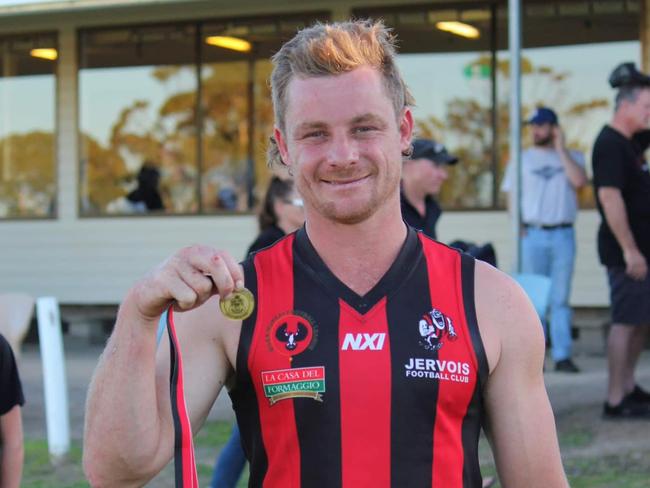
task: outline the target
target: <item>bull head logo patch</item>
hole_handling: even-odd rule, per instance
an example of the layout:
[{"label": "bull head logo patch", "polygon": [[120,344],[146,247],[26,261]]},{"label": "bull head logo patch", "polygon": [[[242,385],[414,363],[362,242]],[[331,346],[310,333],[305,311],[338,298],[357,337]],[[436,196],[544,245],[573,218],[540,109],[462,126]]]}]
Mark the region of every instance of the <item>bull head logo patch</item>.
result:
[{"label": "bull head logo patch", "polygon": [[315,328],[312,320],[304,314],[294,311],[281,314],[274,319],[267,330],[267,341],[271,350],[287,356],[292,357],[305,351],[315,340]]}]

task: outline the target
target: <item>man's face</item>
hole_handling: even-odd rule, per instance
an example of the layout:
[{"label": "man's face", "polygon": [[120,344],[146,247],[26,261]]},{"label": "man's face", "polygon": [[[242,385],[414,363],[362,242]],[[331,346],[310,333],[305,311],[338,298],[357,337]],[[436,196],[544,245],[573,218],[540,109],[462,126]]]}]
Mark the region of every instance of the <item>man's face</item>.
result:
[{"label": "man's face", "polygon": [[362,67],[341,75],[300,78],[294,77],[289,84],[287,95],[286,127],[284,133],[276,128],[275,135],[283,161],[293,169],[295,184],[305,203],[306,214],[313,212],[335,222],[352,224],[364,221],[385,205],[398,202],[402,154],[409,146],[413,124],[410,110],[406,109],[397,121],[391,100],[386,93],[379,72],[369,67]]},{"label": "man's face", "polygon": [[547,146],[551,144],[553,140],[553,128],[552,124],[548,123],[542,124],[531,124],[530,127],[534,145],[537,146]]},{"label": "man's face", "polygon": [[409,172],[409,177],[412,182],[418,186],[422,194],[429,195],[437,195],[439,192],[444,181],[448,178],[447,165],[437,163],[425,158],[421,158],[407,162],[408,168],[405,165],[405,170]]},{"label": "man's face", "polygon": [[626,117],[635,132],[641,130],[648,128],[648,125],[650,121],[650,88],[645,88],[640,90],[635,101],[631,102],[626,102],[624,109],[626,112]]}]

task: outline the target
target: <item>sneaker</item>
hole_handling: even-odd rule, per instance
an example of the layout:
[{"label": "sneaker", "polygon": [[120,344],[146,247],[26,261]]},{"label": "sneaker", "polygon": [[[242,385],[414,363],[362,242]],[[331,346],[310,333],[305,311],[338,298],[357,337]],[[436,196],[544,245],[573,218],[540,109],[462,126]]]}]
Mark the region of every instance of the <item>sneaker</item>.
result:
[{"label": "sneaker", "polygon": [[635,385],[635,387],[633,391],[629,393],[626,397],[632,401],[639,403],[650,403],[650,393],[641,388],[639,385]]},{"label": "sneaker", "polygon": [[640,403],[630,400],[628,394],[617,406],[612,406],[607,402],[604,403],[603,412],[603,417],[606,419],[650,419],[650,404]]},{"label": "sneaker", "polygon": [[555,371],[558,372],[572,373],[576,373],[580,372],[579,368],[575,364],[570,358],[568,358],[555,362]]}]

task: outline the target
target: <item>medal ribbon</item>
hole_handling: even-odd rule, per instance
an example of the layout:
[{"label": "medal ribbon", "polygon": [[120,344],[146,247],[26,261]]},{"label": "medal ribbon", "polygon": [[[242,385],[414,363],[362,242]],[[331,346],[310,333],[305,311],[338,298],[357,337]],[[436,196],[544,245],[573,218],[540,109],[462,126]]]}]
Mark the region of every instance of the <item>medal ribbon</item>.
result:
[{"label": "medal ribbon", "polygon": [[174,447],[175,488],[199,488],[194,450],[192,432],[184,394],[183,373],[181,353],[176,334],[173,318],[173,307],[169,306],[166,320],[170,346],[170,391],[175,440]]}]

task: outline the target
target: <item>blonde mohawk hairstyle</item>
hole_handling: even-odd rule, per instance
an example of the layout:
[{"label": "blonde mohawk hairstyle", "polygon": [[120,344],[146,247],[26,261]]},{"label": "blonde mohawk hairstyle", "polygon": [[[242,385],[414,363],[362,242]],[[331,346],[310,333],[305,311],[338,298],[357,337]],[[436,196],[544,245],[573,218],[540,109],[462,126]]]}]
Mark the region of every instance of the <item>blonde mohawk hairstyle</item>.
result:
[{"label": "blonde mohawk hairstyle", "polygon": [[[285,115],[287,107],[287,88],[293,76],[303,78],[343,74],[362,66],[369,66],[378,70],[381,74],[386,92],[392,101],[396,116],[400,116],[404,108],[414,105],[414,101],[395,63],[396,49],[395,37],[382,21],[361,20],[334,23],[330,24],[317,23],[300,31],[277,52],[272,58],[274,66],[271,76],[271,89],[276,125],[281,131],[285,131]],[[269,166],[281,161],[275,141],[272,137],[268,152]]]}]

